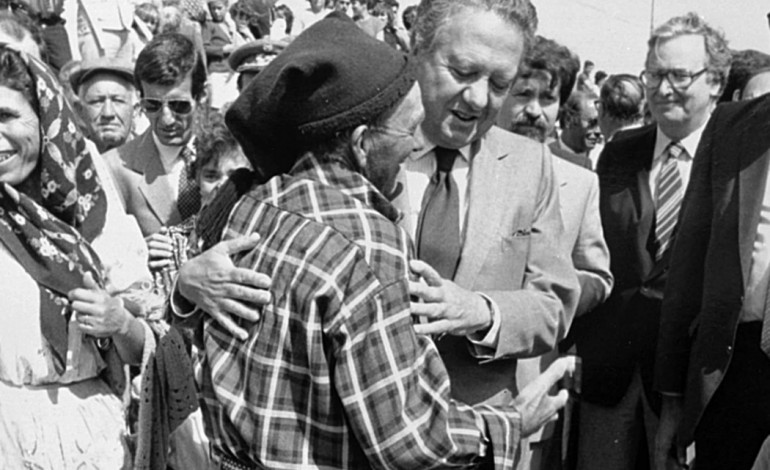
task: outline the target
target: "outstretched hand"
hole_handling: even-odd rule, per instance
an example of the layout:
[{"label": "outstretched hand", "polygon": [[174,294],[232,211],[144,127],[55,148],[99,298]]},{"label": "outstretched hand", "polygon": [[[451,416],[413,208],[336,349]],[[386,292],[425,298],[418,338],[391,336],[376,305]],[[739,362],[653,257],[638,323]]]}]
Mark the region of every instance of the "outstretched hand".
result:
[{"label": "outstretched hand", "polygon": [[424,282],[410,281],[409,288],[411,296],[416,297],[421,302],[412,302],[410,306],[412,315],[424,318],[427,322],[415,324],[415,330],[418,334],[431,335],[448,333],[455,335],[463,336],[491,326],[492,315],[485,299],[478,294],[461,287],[450,280],[444,279],[429,265],[423,261],[413,260],[410,264],[410,268],[414,274],[422,278]]},{"label": "outstretched hand", "polygon": [[260,317],[258,308],[269,302],[271,298],[269,290],[272,281],[267,275],[245,268],[236,267],[229,256],[233,254],[252,249],[257,246],[260,236],[256,233],[217,243],[213,247],[187,262],[180,268],[177,283],[179,293],[209,315],[223,327],[236,337],[245,340],[249,334],[232,320],[232,316],[239,317],[251,322],[257,322]]},{"label": "outstretched hand", "polygon": [[548,369],[521,390],[520,394],[514,399],[514,403],[521,415],[522,429],[522,437],[527,437],[535,432],[548,422],[556,420],[558,411],[565,406],[569,397],[568,389],[561,389],[554,395],[549,395],[550,391],[560,380],[574,375],[576,368],[576,356],[565,356],[554,361]]}]

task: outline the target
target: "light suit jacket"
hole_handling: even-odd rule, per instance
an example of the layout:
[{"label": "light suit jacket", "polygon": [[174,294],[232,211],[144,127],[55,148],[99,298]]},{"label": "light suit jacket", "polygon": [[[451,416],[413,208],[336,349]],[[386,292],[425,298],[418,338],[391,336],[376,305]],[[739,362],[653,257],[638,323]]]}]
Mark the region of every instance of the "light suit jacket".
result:
[{"label": "light suit jacket", "polygon": [[152,132],[149,128],[146,132],[116,149],[112,149],[103,156],[108,163],[127,212],[135,217],[145,237],[159,231],[161,227],[182,223],[176,204],[177,195],[171,181],[171,176],[167,174],[152,136]]},{"label": "light suit jacket", "polygon": [[[443,356],[452,384],[452,396],[468,403],[507,403],[516,393],[516,357],[533,357],[552,350],[564,335],[566,326],[576,307],[578,296],[578,285],[569,254],[571,250],[563,241],[563,226],[559,209],[559,194],[553,171],[551,154],[545,146],[533,140],[494,127],[474,145],[471,166],[469,205],[461,257],[454,280],[459,286],[485,294],[497,304],[501,312],[501,325],[497,347],[489,351],[490,361],[472,356],[466,338],[448,335],[439,340],[457,342]],[[408,197],[400,197],[394,202],[399,209],[409,212]],[[413,227],[405,227],[411,234]]]},{"label": "light suit jacket", "polygon": [[[588,312],[607,299],[613,286],[613,277],[610,271],[610,260],[609,249],[604,239],[599,212],[599,187],[597,175],[593,172],[562,158],[557,157],[552,160],[560,192],[561,215],[564,226],[564,240],[571,247],[572,263],[575,269],[580,286],[580,295],[576,315]],[[517,369],[517,384],[521,388],[531,382],[560,355],[556,349],[539,357],[520,360]],[[529,439],[535,441],[551,436],[553,425],[544,428],[542,436],[538,433]],[[568,321],[570,325],[573,318],[569,317]]]}]

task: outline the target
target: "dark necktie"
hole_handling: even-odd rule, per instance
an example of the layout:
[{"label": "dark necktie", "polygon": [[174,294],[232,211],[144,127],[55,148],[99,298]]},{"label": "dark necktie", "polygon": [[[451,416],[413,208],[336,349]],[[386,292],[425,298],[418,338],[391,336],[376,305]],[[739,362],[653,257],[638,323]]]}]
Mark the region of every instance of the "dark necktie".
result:
[{"label": "dark necktie", "polygon": [[184,169],[180,172],[177,199],[177,207],[183,221],[195,214],[200,210],[201,200],[199,187],[195,178],[193,169],[194,153],[186,146],[180,151],[180,156],[184,161]]},{"label": "dark necktie", "polygon": [[457,185],[451,175],[451,171],[459,150],[437,147],[434,151],[437,163],[437,169],[430,181],[425,193],[419,219],[417,232],[418,248],[418,258],[432,266],[444,279],[452,279],[459,261],[461,249],[459,211],[459,197]]},{"label": "dark necktie", "polygon": [[684,191],[684,186],[677,166],[678,158],[685,149],[677,142],[672,142],[668,147],[666,157],[662,164],[658,178],[657,189],[656,220],[656,228],[655,233],[658,247],[655,258],[660,259],[668,248],[672,240],[680,209]]}]

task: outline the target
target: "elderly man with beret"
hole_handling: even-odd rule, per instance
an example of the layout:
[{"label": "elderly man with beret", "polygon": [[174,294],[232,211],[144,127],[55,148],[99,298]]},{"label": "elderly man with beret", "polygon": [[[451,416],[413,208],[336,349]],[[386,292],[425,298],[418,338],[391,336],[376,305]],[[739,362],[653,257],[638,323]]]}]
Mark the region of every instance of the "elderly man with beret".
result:
[{"label": "elderly man with beret", "polygon": [[[430,337],[416,335],[410,310],[408,270],[410,240],[395,223],[399,214],[389,201],[400,191],[396,178],[400,164],[422,142],[414,136],[424,115],[414,65],[407,57],[365,34],[353,21],[336,12],[304,32],[252,82],[227,113],[227,122],[261,177],[270,180],[245,192],[230,212],[223,231],[225,242],[246,234],[260,241],[232,258],[236,265],[271,277],[270,298],[257,321],[235,320],[247,334],[243,342],[211,317],[204,317],[199,336],[198,376],[206,425],[220,468],[416,468],[487,465],[509,469],[514,463],[520,438],[542,425],[566,400],[566,391],[548,397],[548,389],[572,367],[562,360],[509,403],[495,408],[483,405],[471,407],[450,399],[448,374]],[[178,282],[181,294],[190,294],[184,266]]]}]

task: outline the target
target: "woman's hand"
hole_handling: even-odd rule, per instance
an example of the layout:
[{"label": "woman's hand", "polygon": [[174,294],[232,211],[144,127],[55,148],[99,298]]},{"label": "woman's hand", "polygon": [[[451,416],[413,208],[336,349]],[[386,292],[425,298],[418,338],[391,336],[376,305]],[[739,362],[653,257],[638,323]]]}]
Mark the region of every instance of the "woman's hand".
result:
[{"label": "woman's hand", "polygon": [[161,269],[173,264],[173,240],[168,235],[161,231],[153,234],[145,238],[147,244],[149,257],[149,267],[154,270]]},{"label": "woman's hand", "polygon": [[97,285],[91,273],[86,273],[83,278],[84,288],[77,288],[72,290],[67,294],[74,312],[76,325],[85,333],[94,337],[103,338],[119,335],[125,336],[128,332],[132,316],[124,307],[123,302],[120,298],[112,296],[105,290]]}]

